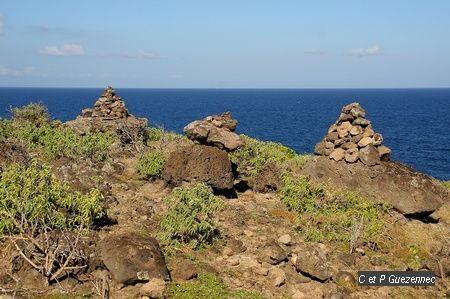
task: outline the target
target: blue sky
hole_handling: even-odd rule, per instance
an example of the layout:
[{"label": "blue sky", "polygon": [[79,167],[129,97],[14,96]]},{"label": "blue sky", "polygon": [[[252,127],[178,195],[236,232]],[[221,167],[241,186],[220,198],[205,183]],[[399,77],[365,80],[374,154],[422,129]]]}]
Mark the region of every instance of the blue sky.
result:
[{"label": "blue sky", "polygon": [[108,84],[119,87],[190,87],[223,88],[232,87],[279,88],[450,87],[450,0],[421,1],[401,0],[337,0],[293,1],[245,0],[209,1],[135,0],[130,1],[104,0],[51,1],[47,0],[0,0],[0,86],[73,87],[101,87]]}]

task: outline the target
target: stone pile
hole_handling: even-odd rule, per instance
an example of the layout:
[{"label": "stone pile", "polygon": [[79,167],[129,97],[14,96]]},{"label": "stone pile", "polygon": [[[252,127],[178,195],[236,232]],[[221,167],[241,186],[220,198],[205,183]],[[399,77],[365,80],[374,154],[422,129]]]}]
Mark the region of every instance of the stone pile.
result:
[{"label": "stone pile", "polygon": [[190,123],[183,129],[188,138],[203,145],[208,145],[217,147],[222,150],[231,151],[235,150],[245,144],[244,140],[239,135],[234,132],[237,125],[237,121],[231,118],[230,112],[224,112],[219,116],[215,115],[209,116],[201,120],[197,120]]},{"label": "stone pile", "polygon": [[372,166],[380,163],[380,161],[386,161],[390,160],[391,149],[383,145],[383,136],[372,129],[371,122],[365,118],[365,110],[356,102],[343,107],[337,122],[330,126],[328,133],[323,140],[316,145],[315,150],[315,155],[326,156],[338,162],[342,160],[348,163],[354,163],[360,160],[364,165]]},{"label": "stone pile", "polygon": [[100,97],[96,102],[93,108],[86,108],[82,110],[81,115],[74,120],[66,122],[66,125],[72,128],[82,135],[94,131],[111,131],[116,133],[120,138],[122,144],[134,144],[140,141],[146,141],[147,137],[147,130],[148,122],[146,118],[138,118],[130,114],[126,108],[124,102],[121,97],[117,96],[114,89],[108,85]]},{"label": "stone pile", "polygon": [[130,116],[121,97],[117,96],[114,89],[110,86],[107,86],[101,96],[96,102],[93,109],[89,108],[83,109],[81,116],[84,117],[100,117],[112,119],[122,118],[126,118]]}]

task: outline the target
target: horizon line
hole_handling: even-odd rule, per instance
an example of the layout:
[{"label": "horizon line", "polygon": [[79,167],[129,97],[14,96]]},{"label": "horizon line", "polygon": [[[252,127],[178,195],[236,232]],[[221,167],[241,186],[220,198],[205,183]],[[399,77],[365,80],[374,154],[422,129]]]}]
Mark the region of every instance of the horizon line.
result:
[{"label": "horizon line", "polygon": [[[112,87],[115,89],[174,89],[183,90],[181,89],[190,90],[306,90],[329,89],[327,90],[350,89],[359,90],[368,89],[450,89],[450,85],[446,87]],[[68,86],[64,87],[52,86],[0,86],[0,88],[18,88],[41,89],[102,89],[105,87],[86,87],[78,86],[72,87]]]}]

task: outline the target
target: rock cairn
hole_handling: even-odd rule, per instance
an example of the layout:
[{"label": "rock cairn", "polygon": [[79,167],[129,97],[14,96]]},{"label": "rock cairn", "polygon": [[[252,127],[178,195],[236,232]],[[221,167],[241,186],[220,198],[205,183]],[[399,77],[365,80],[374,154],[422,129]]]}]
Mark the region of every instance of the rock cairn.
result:
[{"label": "rock cairn", "polygon": [[122,144],[134,144],[141,141],[147,142],[147,132],[148,120],[145,118],[138,118],[130,114],[125,106],[124,102],[121,97],[117,96],[114,89],[108,85],[100,97],[96,102],[93,108],[86,108],[82,110],[81,115],[74,120],[66,122],[67,126],[71,127],[79,133],[83,135],[89,132],[98,131],[111,131],[116,133],[120,138]]},{"label": "rock cairn", "polygon": [[83,109],[81,115],[83,117],[100,117],[112,119],[125,118],[130,116],[121,97],[117,96],[114,89],[111,86],[107,86],[99,99],[96,102],[93,109],[89,108]]},{"label": "rock cairn", "polygon": [[337,122],[331,125],[325,138],[315,146],[315,155],[327,156],[331,159],[338,161],[343,160],[348,163],[354,163],[360,160],[364,165],[372,166],[380,163],[380,161],[386,161],[390,160],[391,149],[383,145],[383,137],[380,133],[375,133],[369,120],[365,118],[365,110],[356,102],[343,107],[341,113]]},{"label": "rock cairn", "polygon": [[227,151],[233,151],[245,144],[244,140],[239,135],[234,132],[238,123],[237,120],[231,118],[230,112],[223,112],[220,116],[216,115],[209,116],[201,120],[197,120],[190,123],[183,129],[188,138],[203,145],[207,145],[214,146]]}]

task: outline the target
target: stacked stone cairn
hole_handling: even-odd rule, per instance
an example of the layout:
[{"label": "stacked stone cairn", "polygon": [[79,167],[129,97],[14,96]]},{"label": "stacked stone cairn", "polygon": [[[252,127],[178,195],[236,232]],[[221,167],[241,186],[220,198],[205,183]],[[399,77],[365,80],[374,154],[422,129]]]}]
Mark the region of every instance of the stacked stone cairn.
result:
[{"label": "stacked stone cairn", "polygon": [[343,107],[341,113],[337,122],[331,125],[325,138],[315,146],[315,154],[321,156],[326,156],[336,161],[344,161],[347,163],[355,163],[359,161],[368,166],[372,166],[380,163],[380,161],[389,161],[391,152],[389,148],[383,145],[383,137],[380,133],[375,133],[369,120],[365,118],[365,111],[359,104],[355,102]]},{"label": "stacked stone cairn", "polygon": [[209,116],[201,120],[197,120],[190,123],[184,127],[184,132],[188,138],[200,144],[218,147],[220,150],[233,151],[246,144],[243,138],[234,132],[237,126],[238,121],[232,118],[230,112],[223,112],[220,116],[216,115]]},{"label": "stacked stone cairn", "polygon": [[110,86],[105,88],[105,89],[101,97],[97,100],[93,109],[89,108],[83,109],[81,113],[82,117],[101,117],[105,119],[115,119],[126,118],[130,116],[121,97],[117,96],[114,89]]},{"label": "stacked stone cairn", "polygon": [[80,134],[83,135],[89,132],[100,131],[111,131],[116,133],[120,138],[122,145],[129,144],[135,144],[141,141],[146,142],[148,136],[147,131],[148,122],[146,118],[138,118],[129,113],[122,98],[116,95],[115,91],[112,87],[108,86],[100,97],[96,102],[93,108],[86,108],[82,110],[81,114],[74,120],[66,122],[66,125],[72,128]]}]

